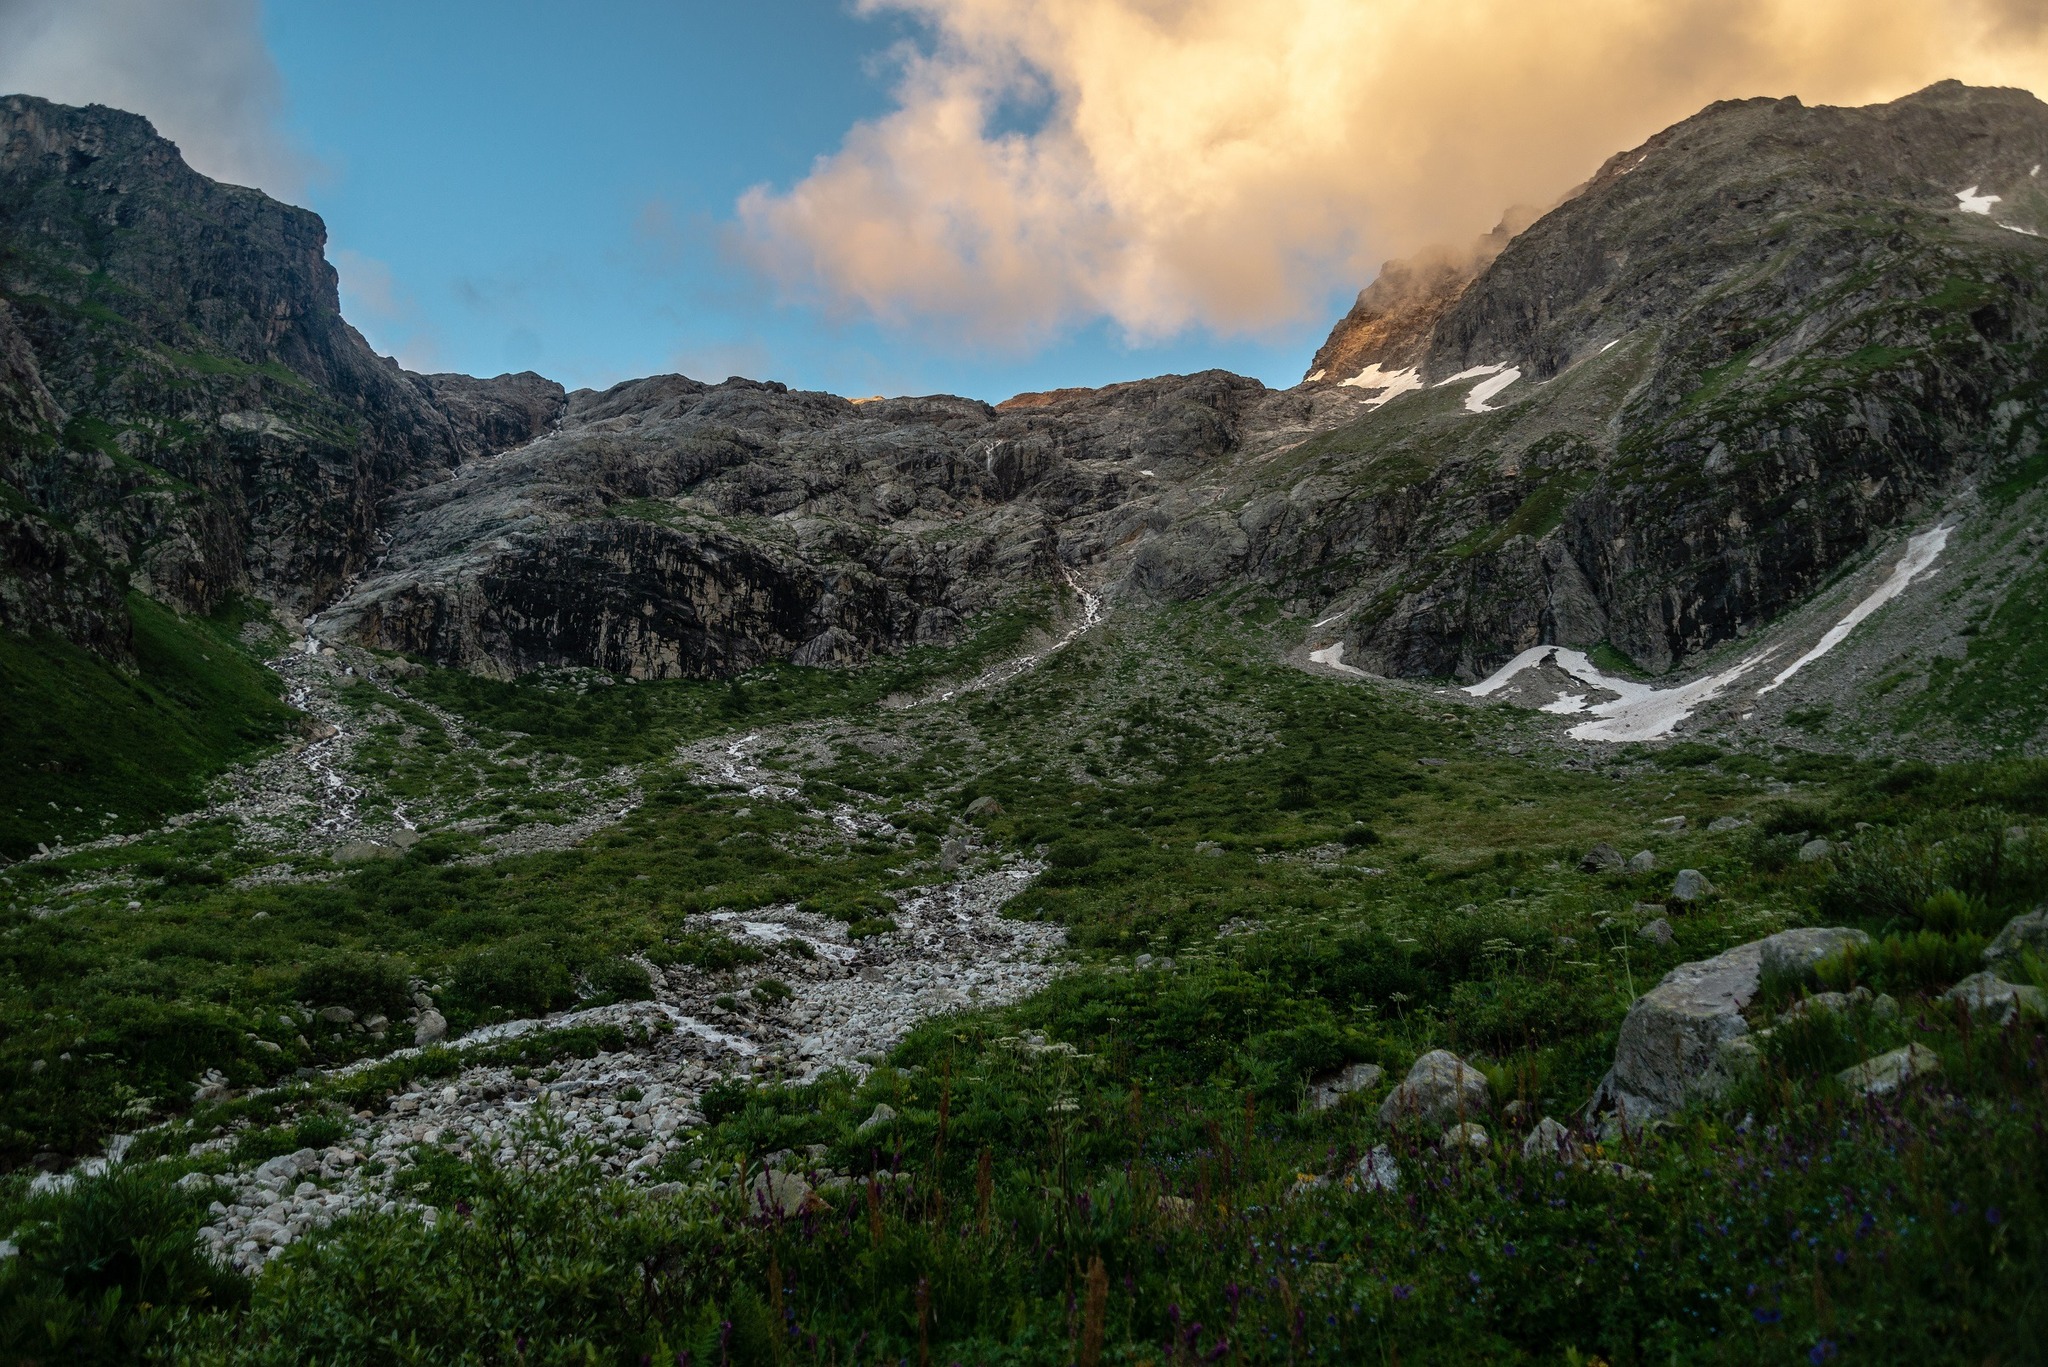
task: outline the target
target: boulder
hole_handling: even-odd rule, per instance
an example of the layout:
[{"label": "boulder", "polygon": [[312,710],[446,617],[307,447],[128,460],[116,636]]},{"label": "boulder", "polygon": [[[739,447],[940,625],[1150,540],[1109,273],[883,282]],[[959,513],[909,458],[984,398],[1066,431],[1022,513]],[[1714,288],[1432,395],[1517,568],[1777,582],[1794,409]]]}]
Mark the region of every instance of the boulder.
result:
[{"label": "boulder", "polygon": [[1707,878],[1697,870],[1688,868],[1679,870],[1674,881],[1672,900],[1689,904],[1701,901],[1713,895],[1714,888]]},{"label": "boulder", "polygon": [[1859,986],[1847,992],[1821,992],[1805,997],[1789,1006],[1779,1017],[1781,1023],[1798,1019],[1813,1013],[1845,1013],[1872,999],[1869,989]]},{"label": "boulder", "polygon": [[2048,1014],[2041,991],[2033,987],[2016,985],[2000,979],[1991,971],[1974,974],[1958,983],[1944,994],[1944,1000],[1962,1003],[1973,1017],[1989,1018],[2002,1025],[2010,1022],[2023,1013],[2038,1017]]},{"label": "boulder", "polygon": [[345,1025],[355,1022],[356,1014],[353,1010],[344,1006],[335,1005],[320,1009],[316,1014],[317,1019],[328,1024]]},{"label": "boulder", "polygon": [[793,1173],[771,1168],[757,1175],[749,1188],[750,1214],[783,1217],[826,1211],[831,1208],[803,1178]]},{"label": "boulder", "polygon": [[1623,858],[1611,844],[1603,842],[1594,845],[1579,862],[1582,871],[1590,874],[1617,870],[1623,867]]},{"label": "boulder", "polygon": [[1712,958],[1680,965],[1633,1004],[1621,1028],[1614,1065],[1596,1093],[1592,1109],[1617,1108],[1634,1124],[1681,1108],[1694,1095],[1717,1095],[1754,1051],[1742,1013],[1756,995],[1765,970],[1805,975],[1817,961],[1851,944],[1867,943],[1869,937],[1858,930],[1809,928],[1789,931],[1727,950]]},{"label": "boulder", "polygon": [[1330,1109],[1339,1103],[1346,1095],[1376,1087],[1384,1075],[1384,1070],[1378,1065],[1370,1063],[1354,1063],[1333,1075],[1311,1082],[1308,1089],[1308,1101],[1312,1110],[1321,1111]]},{"label": "boulder", "polygon": [[1871,1097],[1892,1093],[1910,1079],[1939,1072],[1940,1057],[1924,1046],[1914,1043],[1843,1070],[1836,1075],[1844,1087]]},{"label": "boulder", "polygon": [[1527,1160],[1554,1159],[1569,1163],[1579,1159],[1579,1146],[1568,1129],[1551,1117],[1546,1116],[1525,1136],[1522,1146],[1522,1155]]},{"label": "boulder", "polygon": [[1833,843],[1825,839],[1813,839],[1802,845],[1798,852],[1798,857],[1801,862],[1809,863],[1818,862],[1831,857],[1834,851]]},{"label": "boulder", "polygon": [[1357,1183],[1362,1190],[1390,1193],[1398,1191],[1400,1180],[1399,1166],[1388,1146],[1379,1144],[1358,1161],[1355,1171]]},{"label": "boulder", "polygon": [[898,1114],[896,1110],[885,1103],[878,1103],[869,1117],[856,1128],[856,1135],[866,1135],[887,1127],[897,1119]]},{"label": "boulder", "polygon": [[1653,871],[1657,866],[1657,857],[1653,851],[1644,850],[1639,852],[1628,860],[1626,867],[1630,873],[1639,874]]},{"label": "boulder", "polygon": [[1491,1144],[1490,1136],[1484,1127],[1476,1123],[1466,1122],[1449,1127],[1441,1137],[1440,1146],[1446,1150],[1465,1149],[1477,1152],[1486,1150]]},{"label": "boulder", "polygon": [[1432,1050],[1417,1060],[1405,1079],[1386,1097],[1379,1112],[1382,1122],[1392,1124],[1405,1119],[1434,1127],[1487,1113],[1490,1100],[1490,1087],[1482,1074],[1448,1051]]},{"label": "boulder", "polygon": [[989,795],[984,795],[971,801],[964,810],[967,817],[979,819],[1003,814],[1004,808],[997,798]]},{"label": "boulder", "polygon": [[2031,953],[2048,961],[2048,905],[2012,918],[2001,930],[1984,952],[1983,958],[1987,964],[1997,965],[2009,961],[2016,964],[2023,953]]},{"label": "boulder", "polygon": [[1666,946],[1673,942],[1675,934],[1668,920],[1661,916],[1638,928],[1637,937],[1661,946]]},{"label": "boulder", "polygon": [[1750,824],[1747,820],[1730,815],[1720,817],[1711,822],[1707,829],[1711,834],[1725,834],[1745,827]]},{"label": "boulder", "polygon": [[414,1024],[414,1042],[417,1047],[436,1043],[446,1038],[448,1031],[448,1024],[444,1016],[432,1007],[422,1010]]}]

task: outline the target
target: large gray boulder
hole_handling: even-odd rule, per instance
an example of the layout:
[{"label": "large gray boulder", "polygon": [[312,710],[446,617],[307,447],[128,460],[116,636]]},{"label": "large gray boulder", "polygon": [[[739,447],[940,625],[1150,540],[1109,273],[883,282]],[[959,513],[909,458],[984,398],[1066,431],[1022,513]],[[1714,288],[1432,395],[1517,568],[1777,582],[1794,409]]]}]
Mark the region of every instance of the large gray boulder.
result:
[{"label": "large gray boulder", "polygon": [[2016,964],[2023,953],[2032,953],[2048,961],[2048,905],[2011,919],[1986,948],[1983,957],[1988,964],[1998,965],[2009,961]]},{"label": "large gray boulder", "polygon": [[1868,935],[1853,929],[1806,928],[1788,931],[1728,950],[1710,959],[1680,965],[1631,1007],[1620,1032],[1615,1063],[1595,1097],[1594,1109],[1613,1106],[1635,1121],[1679,1110],[1691,1097],[1718,1095],[1737,1071],[1745,1054],[1753,1054],[1743,1013],[1756,995],[1764,973],[1805,975],[1822,959],[1852,944],[1868,943]]},{"label": "large gray boulder", "polygon": [[1379,1109],[1382,1122],[1412,1121],[1433,1128],[1485,1115],[1490,1103],[1490,1086],[1480,1072],[1446,1050],[1432,1050],[1418,1059],[1403,1082],[1391,1091]]},{"label": "large gray boulder", "polygon": [[1962,1003],[1972,1016],[2007,1024],[2023,1013],[2039,1018],[2048,1014],[2048,1005],[2039,989],[2007,982],[1987,971],[1974,974],[1958,983],[1944,994],[1944,1000]]}]

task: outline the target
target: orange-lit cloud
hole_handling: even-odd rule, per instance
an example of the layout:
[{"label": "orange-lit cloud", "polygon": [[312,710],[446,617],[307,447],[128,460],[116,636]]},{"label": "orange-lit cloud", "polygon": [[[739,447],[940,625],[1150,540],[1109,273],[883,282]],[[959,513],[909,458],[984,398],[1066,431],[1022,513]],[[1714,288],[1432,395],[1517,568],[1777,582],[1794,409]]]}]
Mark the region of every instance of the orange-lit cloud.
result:
[{"label": "orange-lit cloud", "polygon": [[1512,202],[1551,202],[1609,156],[1718,98],[1795,94],[1811,103],[1861,103],[1892,98],[1944,77],[2048,90],[2048,4],[2041,0],[859,0],[864,11],[907,10],[929,23],[931,46],[906,55],[892,113],[857,127],[795,187],[749,191],[738,211],[751,258],[791,294],[907,325],[936,325],[994,345],[1029,346],[1077,320],[1107,316],[1136,340],[1167,336],[1191,325],[1251,333],[1301,321],[1335,281],[1363,283],[1381,260],[1441,239],[1469,240]]}]

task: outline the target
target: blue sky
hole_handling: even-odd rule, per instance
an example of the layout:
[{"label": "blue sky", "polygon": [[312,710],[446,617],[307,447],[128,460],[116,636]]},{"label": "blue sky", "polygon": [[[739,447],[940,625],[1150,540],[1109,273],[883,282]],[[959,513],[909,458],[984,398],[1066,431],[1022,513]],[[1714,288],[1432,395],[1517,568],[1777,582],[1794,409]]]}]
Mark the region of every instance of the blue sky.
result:
[{"label": "blue sky", "polygon": [[578,388],[674,369],[709,380],[736,373],[850,394],[956,392],[994,400],[1024,390],[1222,367],[1289,385],[1362,281],[1331,280],[1327,311],[1274,336],[1220,337],[1198,328],[1134,349],[1109,322],[1085,323],[1023,352],[926,327],[878,325],[855,312],[792,305],[733,252],[734,202],[751,185],[793,185],[858,122],[886,113],[898,73],[897,44],[927,37],[901,16],[858,17],[840,0],[758,0],[751,4],[601,0],[569,10],[534,0],[353,0],[348,5],[266,0],[262,30],[282,79],[284,132],[312,164],[300,197],[326,219],[348,315],[376,345],[413,367],[485,374],[530,368]]}]

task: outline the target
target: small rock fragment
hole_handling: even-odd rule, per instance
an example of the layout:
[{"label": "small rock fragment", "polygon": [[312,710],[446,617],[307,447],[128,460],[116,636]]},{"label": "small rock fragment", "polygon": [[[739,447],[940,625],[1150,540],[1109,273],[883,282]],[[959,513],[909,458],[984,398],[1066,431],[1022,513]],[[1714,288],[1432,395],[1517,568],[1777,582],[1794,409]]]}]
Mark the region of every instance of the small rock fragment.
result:
[{"label": "small rock fragment", "polygon": [[1637,937],[1661,946],[1668,945],[1674,941],[1675,933],[1669,921],[1661,916],[1638,928]]},{"label": "small rock fragment", "polygon": [[1467,1149],[1479,1152],[1490,1147],[1491,1140],[1484,1127],[1476,1123],[1466,1122],[1447,1128],[1439,1142],[1444,1149]]},{"label": "small rock fragment", "polygon": [[1546,1116],[1532,1129],[1523,1141],[1522,1154],[1525,1159],[1555,1159],[1569,1163],[1577,1160],[1579,1156],[1578,1144],[1567,1128],[1553,1118]]},{"label": "small rock fragment", "polygon": [[1930,1048],[1914,1043],[1843,1070],[1836,1076],[1845,1088],[1870,1096],[1885,1095],[1895,1091],[1908,1080],[1940,1071],[1940,1059]]}]

